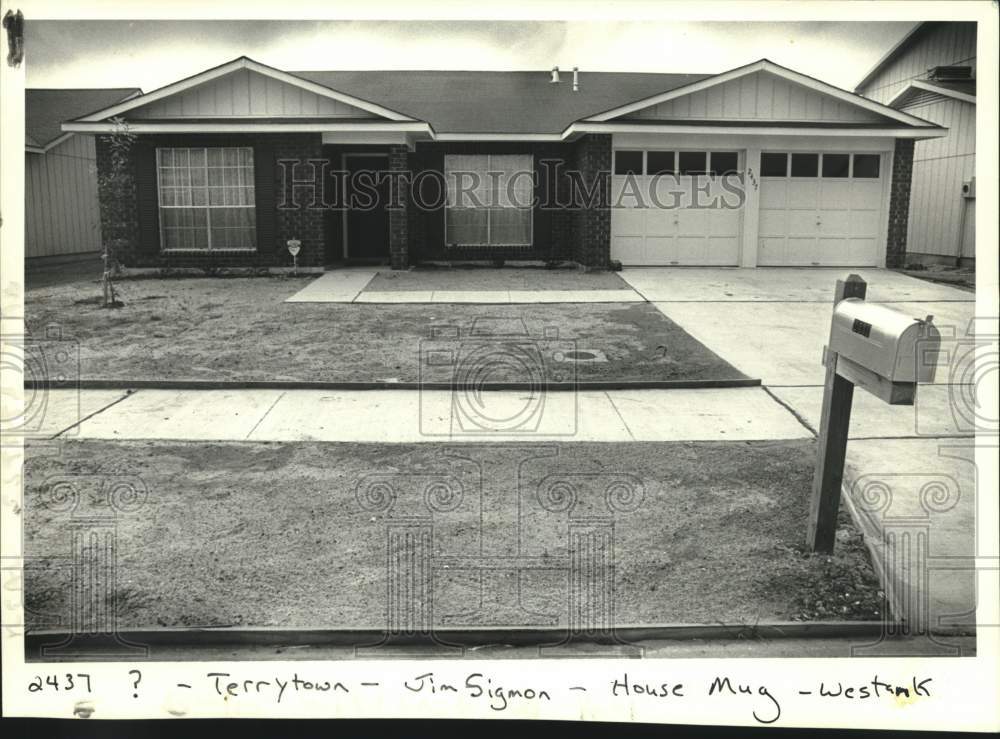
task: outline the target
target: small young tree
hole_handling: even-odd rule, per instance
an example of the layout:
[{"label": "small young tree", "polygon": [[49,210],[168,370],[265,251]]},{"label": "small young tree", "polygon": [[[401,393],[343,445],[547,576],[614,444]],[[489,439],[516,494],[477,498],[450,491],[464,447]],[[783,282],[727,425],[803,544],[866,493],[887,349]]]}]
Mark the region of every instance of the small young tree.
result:
[{"label": "small young tree", "polygon": [[118,300],[114,284],[114,277],[119,267],[118,254],[128,245],[132,235],[132,209],[135,199],[135,185],[131,167],[130,153],[136,137],[123,118],[111,118],[115,130],[103,138],[109,149],[109,163],[107,171],[99,172],[98,181],[101,198],[103,237],[102,255],[103,267],[102,279],[103,307],[108,308],[122,307],[123,303]]}]

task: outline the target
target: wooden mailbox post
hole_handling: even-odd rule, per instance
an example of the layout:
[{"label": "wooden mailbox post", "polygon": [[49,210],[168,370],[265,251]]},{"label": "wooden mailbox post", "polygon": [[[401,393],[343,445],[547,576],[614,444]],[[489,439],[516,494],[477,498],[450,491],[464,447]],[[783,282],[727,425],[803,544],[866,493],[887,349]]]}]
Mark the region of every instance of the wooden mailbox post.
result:
[{"label": "wooden mailbox post", "polygon": [[864,303],[868,284],[857,275],[851,274],[846,280],[837,280],[829,343],[824,349],[825,383],[806,541],[812,551],[831,552],[834,546],[854,390],[857,385],[890,405],[914,405],[917,382],[932,382],[941,338],[930,316],[923,320],[913,318],[887,307]]}]

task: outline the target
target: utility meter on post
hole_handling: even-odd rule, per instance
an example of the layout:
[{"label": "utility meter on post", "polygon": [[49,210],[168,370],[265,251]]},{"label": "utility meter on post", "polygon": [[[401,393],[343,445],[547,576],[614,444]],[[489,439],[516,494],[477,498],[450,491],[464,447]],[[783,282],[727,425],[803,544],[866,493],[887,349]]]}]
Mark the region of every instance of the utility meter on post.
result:
[{"label": "utility meter on post", "polygon": [[851,274],[845,282],[838,279],[829,342],[824,350],[823,363],[827,368],[811,502],[807,542],[812,551],[831,552],[834,544],[854,388],[858,386],[891,405],[914,405],[918,383],[933,383],[940,347],[940,334],[929,315],[925,320],[914,318],[894,309],[864,302],[867,285],[859,276]]}]

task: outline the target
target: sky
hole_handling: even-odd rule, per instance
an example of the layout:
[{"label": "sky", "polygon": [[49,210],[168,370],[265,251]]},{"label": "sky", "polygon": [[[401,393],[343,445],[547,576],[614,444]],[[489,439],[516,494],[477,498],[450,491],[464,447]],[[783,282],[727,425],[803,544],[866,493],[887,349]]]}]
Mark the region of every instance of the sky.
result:
[{"label": "sky", "polygon": [[26,70],[28,87],[140,87],[147,92],[243,55],[284,70],[349,69],[423,69],[520,70],[580,67],[581,75],[587,71],[720,72],[766,57],[775,62],[849,90],[915,23],[911,22],[768,22],[442,21],[35,21],[26,24]]}]

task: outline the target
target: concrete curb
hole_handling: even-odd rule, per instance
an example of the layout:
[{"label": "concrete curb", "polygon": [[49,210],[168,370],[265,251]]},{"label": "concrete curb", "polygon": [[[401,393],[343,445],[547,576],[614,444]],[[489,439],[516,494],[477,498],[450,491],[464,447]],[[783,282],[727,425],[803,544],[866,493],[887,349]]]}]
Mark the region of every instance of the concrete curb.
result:
[{"label": "concrete curb", "polygon": [[[571,634],[568,629],[525,627],[448,629],[392,634],[376,629],[310,629],[258,628],[254,629],[198,628],[183,629],[169,628],[122,630],[112,634],[74,636],[73,632],[58,630],[27,631],[24,638],[26,654],[30,657],[61,649],[71,652],[74,646],[89,655],[102,650],[123,650],[129,647],[252,645],[262,646],[323,645],[372,648],[382,646],[430,645],[464,647],[489,645],[552,646],[575,643],[628,645],[637,642],[659,640],[717,640],[829,638],[847,638],[888,640],[900,625],[879,621],[778,622],[766,624],[683,624],[627,625],[610,630]],[[975,629],[937,633],[950,636],[975,636]]]},{"label": "concrete curb", "polygon": [[288,381],[145,380],[129,381],[110,379],[86,379],[74,381],[52,382],[24,379],[24,389],[132,390],[153,389],[180,390],[260,390],[264,389],[287,390],[329,390],[333,391],[394,390],[414,391],[419,390],[530,391],[550,392],[655,389],[710,389],[760,387],[762,381],[753,377],[716,380],[699,380],[601,381],[566,383],[495,382],[476,385],[441,382],[356,382]]}]

